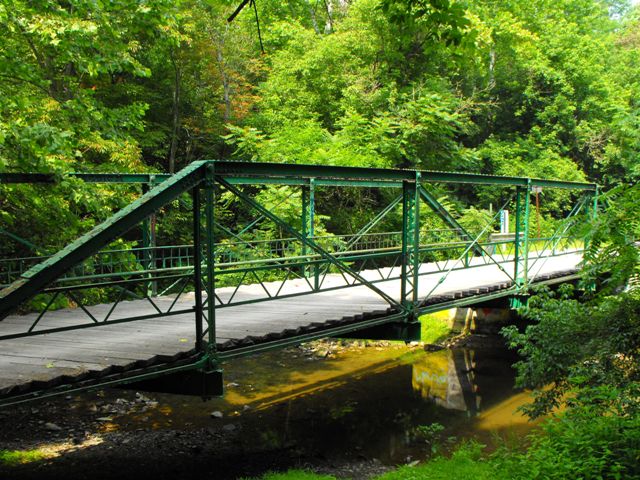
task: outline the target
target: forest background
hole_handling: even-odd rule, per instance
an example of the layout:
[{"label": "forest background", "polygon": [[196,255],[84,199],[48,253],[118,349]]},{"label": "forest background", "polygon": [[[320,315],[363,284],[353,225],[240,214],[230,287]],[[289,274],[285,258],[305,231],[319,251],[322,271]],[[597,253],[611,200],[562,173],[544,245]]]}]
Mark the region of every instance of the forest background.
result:
[{"label": "forest background", "polygon": [[[28,240],[32,247],[3,236],[2,251],[13,256],[53,252],[140,194],[129,187],[91,185],[60,175],[65,172],[175,172],[196,159],[239,159],[256,161],[445,170],[598,182],[604,187],[634,181],[640,173],[636,156],[640,146],[640,9],[623,0],[462,1],[436,0],[262,0],[246,6],[232,22],[226,21],[240,1],[156,1],[122,0],[104,2],[37,0],[33,1],[3,0],[0,4],[0,172],[46,172],[61,176],[57,186],[1,186],[0,229]],[[346,190],[325,200],[324,211],[334,215],[317,218],[330,231],[351,233],[359,228],[352,220],[373,213],[383,201],[371,193]],[[486,217],[486,209],[500,200],[497,192],[466,187],[438,193],[450,196],[451,207],[466,226]],[[571,207],[566,197],[543,191],[541,205],[543,227]],[[159,234],[159,243],[177,243],[182,237],[170,220]],[[260,195],[269,204],[291,193],[269,188]],[[299,214],[281,211],[283,217]]]}]

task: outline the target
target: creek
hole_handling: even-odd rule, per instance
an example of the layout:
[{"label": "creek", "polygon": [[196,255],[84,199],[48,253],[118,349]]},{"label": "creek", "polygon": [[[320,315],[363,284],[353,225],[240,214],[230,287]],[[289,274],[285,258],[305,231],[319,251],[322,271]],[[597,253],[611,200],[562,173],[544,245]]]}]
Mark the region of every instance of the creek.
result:
[{"label": "creek", "polygon": [[[322,342],[307,347],[290,349],[234,360],[224,366],[226,388],[225,397],[204,403],[197,399],[158,394],[159,409],[125,419],[117,428],[138,428],[141,421],[159,429],[186,425],[192,428],[217,423],[229,431],[239,430],[234,437],[238,447],[245,453],[290,449],[301,458],[301,464],[326,460],[339,462],[362,459],[374,459],[385,465],[395,465],[423,459],[431,453],[435,444],[445,445],[471,438],[491,446],[497,436],[522,436],[534,426],[515,409],[528,401],[528,393],[514,391],[514,372],[511,365],[516,359],[510,351],[495,346],[473,350],[464,348],[429,352],[420,347],[388,342],[378,343],[356,342],[345,345],[341,342]],[[212,411],[222,413],[222,418],[209,418]]]},{"label": "creek", "polygon": [[[534,426],[515,410],[529,399],[527,393],[514,391],[513,354],[494,345],[488,348],[427,351],[421,346],[398,343],[329,340],[228,361],[224,366],[225,396],[204,402],[198,397],[108,389],[17,407],[3,414],[0,442],[5,449],[42,451],[47,458],[4,471],[10,478],[140,478],[140,474],[160,478],[191,478],[194,471],[211,474],[217,479],[259,476],[268,471],[301,468],[352,478],[366,478],[400,465],[427,459],[435,450],[444,451],[466,439],[474,439],[492,448],[497,437],[522,437]],[[49,422],[57,423],[58,431],[46,430]]]}]

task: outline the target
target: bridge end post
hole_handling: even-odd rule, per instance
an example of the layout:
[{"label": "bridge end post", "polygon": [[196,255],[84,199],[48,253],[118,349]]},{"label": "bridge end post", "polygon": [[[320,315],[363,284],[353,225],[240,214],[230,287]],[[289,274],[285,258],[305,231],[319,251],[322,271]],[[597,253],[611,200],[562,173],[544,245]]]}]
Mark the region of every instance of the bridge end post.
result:
[{"label": "bridge end post", "polygon": [[[419,297],[420,237],[420,181],[421,177],[420,172],[416,172],[415,181],[403,181],[402,212],[402,247],[401,284],[401,303],[405,311],[405,321],[408,337],[415,337],[415,324],[418,324],[418,340],[419,338],[419,314],[418,309]],[[417,338],[411,338],[407,340],[414,340]]]},{"label": "bridge end post", "polygon": [[516,214],[514,244],[514,276],[515,286],[519,289],[526,289],[528,285],[529,229],[530,204],[531,182],[529,178],[526,187],[516,187]]},{"label": "bridge end post", "polygon": [[[592,229],[595,224],[597,220],[598,215],[599,197],[599,188],[597,184],[592,194],[591,205],[588,214],[588,220],[592,225]],[[596,282],[595,280],[591,280],[585,283],[585,289],[589,292],[595,292],[597,288]],[[583,259],[589,247],[589,234],[587,234],[584,239],[583,252]]]},{"label": "bridge end post", "polygon": [[[221,384],[222,369],[220,367],[217,355],[216,320],[215,268],[215,257],[216,253],[215,244],[215,178],[215,162],[208,162],[205,173],[204,184],[205,216],[206,220],[205,227],[205,250],[206,254],[205,265],[205,289],[207,293],[206,308],[206,331],[201,333],[203,353],[200,370],[205,378],[220,379]],[[203,389],[203,396],[208,397],[207,393]]]},{"label": "bridge end post", "polygon": [[194,297],[195,303],[194,307],[195,317],[195,348],[198,353],[203,352],[203,324],[202,277],[202,267],[201,218],[200,211],[201,207],[200,188],[197,184],[192,190],[193,235],[194,241]]},{"label": "bridge end post", "polygon": [[[223,373],[218,364],[216,350],[215,323],[215,240],[214,236],[215,214],[214,206],[215,198],[214,170],[208,168],[205,176],[204,189],[205,224],[203,233],[202,216],[202,193],[200,183],[192,187],[193,253],[194,310],[195,322],[195,351],[199,357],[198,366],[195,370],[177,373],[153,382],[149,386],[156,391],[197,395],[205,399],[223,395]],[[202,295],[204,289],[208,299],[204,303]],[[203,264],[206,272],[203,277]]]}]

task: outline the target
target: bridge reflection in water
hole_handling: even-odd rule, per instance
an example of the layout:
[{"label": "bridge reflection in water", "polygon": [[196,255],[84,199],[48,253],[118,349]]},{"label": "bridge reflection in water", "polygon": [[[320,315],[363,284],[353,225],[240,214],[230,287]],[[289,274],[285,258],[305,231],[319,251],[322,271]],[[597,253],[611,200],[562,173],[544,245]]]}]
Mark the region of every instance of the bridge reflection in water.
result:
[{"label": "bridge reflection in water", "polygon": [[468,349],[454,349],[442,351],[422,357],[412,365],[412,388],[423,398],[433,402],[437,405],[447,409],[466,412],[471,416],[475,416],[479,413],[494,406],[512,395],[514,372],[510,365],[514,359],[508,352],[491,349],[472,350]]}]

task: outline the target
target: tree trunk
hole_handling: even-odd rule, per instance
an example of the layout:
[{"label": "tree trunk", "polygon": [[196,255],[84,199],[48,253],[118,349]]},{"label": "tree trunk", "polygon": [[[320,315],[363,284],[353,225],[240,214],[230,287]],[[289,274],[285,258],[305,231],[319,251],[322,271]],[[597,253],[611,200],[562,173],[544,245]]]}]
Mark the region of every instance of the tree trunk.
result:
[{"label": "tree trunk", "polygon": [[492,90],[495,86],[495,67],[496,59],[495,44],[492,44],[489,55],[489,77],[488,88]]},{"label": "tree trunk", "polygon": [[223,49],[225,42],[223,35],[219,35],[217,39],[216,51],[217,49],[216,55],[223,88],[223,101],[225,106],[223,120],[227,124],[231,117],[231,97],[232,89],[230,80],[226,72],[224,56],[223,55]]},{"label": "tree trunk", "polygon": [[333,10],[332,0],[324,0],[325,5],[327,14],[327,20],[326,18],[324,33],[328,34],[332,33],[333,29],[333,20],[332,16]]},{"label": "tree trunk", "polygon": [[306,4],[311,18],[313,27],[316,34],[320,34],[321,33],[318,25],[315,11],[311,4],[309,0],[306,0]]},{"label": "tree trunk", "polygon": [[181,83],[181,74],[179,65],[178,65],[173,51],[172,50],[170,56],[174,71],[174,84],[173,107],[173,117],[171,141],[169,155],[169,173],[175,173],[175,160],[178,143],[178,134],[180,127],[180,105]]}]

